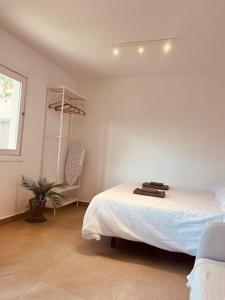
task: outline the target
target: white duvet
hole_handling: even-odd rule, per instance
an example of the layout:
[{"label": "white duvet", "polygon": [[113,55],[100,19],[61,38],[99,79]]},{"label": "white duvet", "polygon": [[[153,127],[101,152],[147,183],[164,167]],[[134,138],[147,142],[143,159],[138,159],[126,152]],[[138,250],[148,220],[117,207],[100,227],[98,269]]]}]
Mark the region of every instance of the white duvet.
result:
[{"label": "white duvet", "polygon": [[101,193],[94,197],[89,206],[85,214],[83,222],[82,234],[84,238],[100,240],[101,235],[122,238],[135,241],[144,242],[162,249],[195,255],[203,228],[208,224],[219,221],[225,221],[225,213],[214,199],[211,193],[175,188],[171,187],[169,191],[166,191],[166,198],[158,198],[133,194],[133,190],[139,185],[129,184],[122,184]]},{"label": "white duvet", "polygon": [[225,300],[225,262],[219,262],[207,259],[199,258],[196,262],[194,268],[191,273],[188,277],[188,285],[190,288],[190,300]]}]

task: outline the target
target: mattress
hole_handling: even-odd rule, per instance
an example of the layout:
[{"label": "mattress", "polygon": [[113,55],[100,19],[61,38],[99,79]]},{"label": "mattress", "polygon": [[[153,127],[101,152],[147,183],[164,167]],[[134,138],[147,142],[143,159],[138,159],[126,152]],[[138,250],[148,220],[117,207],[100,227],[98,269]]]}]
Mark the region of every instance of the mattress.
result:
[{"label": "mattress", "polygon": [[84,238],[100,240],[102,235],[114,237],[118,237],[134,241],[143,242],[169,251],[180,252],[192,255],[196,255],[201,233],[205,226],[211,223],[219,221],[225,222],[225,213],[214,199],[212,193],[171,187],[169,191],[166,191],[166,198],[159,198],[133,194],[133,189],[139,185],[136,184],[123,184],[105,191],[95,196],[91,202],[85,214],[83,222],[82,234]]},{"label": "mattress", "polygon": [[224,282],[225,274],[225,262],[219,262],[207,259],[199,258],[201,259],[197,259],[194,268],[191,273],[188,277],[188,285],[190,288],[190,300],[221,300],[225,299],[225,286]]}]

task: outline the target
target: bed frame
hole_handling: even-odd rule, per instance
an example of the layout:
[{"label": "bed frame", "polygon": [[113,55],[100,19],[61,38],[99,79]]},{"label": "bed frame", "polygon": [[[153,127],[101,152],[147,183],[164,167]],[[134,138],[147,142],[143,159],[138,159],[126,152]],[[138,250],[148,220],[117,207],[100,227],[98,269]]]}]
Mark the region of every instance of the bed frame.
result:
[{"label": "bed frame", "polygon": [[116,237],[111,237],[111,246],[112,248],[116,248]]}]

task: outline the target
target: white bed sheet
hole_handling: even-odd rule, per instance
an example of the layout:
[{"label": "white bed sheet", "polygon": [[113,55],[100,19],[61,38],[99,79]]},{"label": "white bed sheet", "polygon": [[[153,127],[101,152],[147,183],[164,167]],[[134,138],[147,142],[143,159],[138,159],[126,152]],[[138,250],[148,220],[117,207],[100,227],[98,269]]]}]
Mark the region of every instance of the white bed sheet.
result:
[{"label": "white bed sheet", "polygon": [[188,285],[190,288],[190,300],[225,300],[225,262],[219,262],[207,259],[199,258],[201,259],[197,259],[194,267],[190,275],[187,276],[188,280]]},{"label": "white bed sheet", "polygon": [[225,213],[214,199],[211,193],[170,187],[170,191],[166,191],[166,198],[160,198],[138,195],[132,193],[134,189],[139,184],[122,184],[101,193],[94,197],[89,206],[85,214],[83,222],[82,234],[84,238],[100,240],[101,235],[117,237],[135,241],[144,242],[162,249],[195,255],[203,228],[208,224],[219,221],[225,221]]}]

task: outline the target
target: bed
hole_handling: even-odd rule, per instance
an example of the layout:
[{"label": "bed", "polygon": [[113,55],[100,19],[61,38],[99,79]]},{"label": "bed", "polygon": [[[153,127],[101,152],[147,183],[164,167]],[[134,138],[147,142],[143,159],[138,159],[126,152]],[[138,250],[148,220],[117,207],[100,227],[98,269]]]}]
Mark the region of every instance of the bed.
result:
[{"label": "bed", "polygon": [[200,241],[199,247],[197,253],[195,264],[193,269],[189,276],[187,276],[188,282],[188,286],[190,289],[190,300],[221,300],[225,299],[225,287],[224,283],[225,273],[225,223],[217,222],[219,223],[214,223],[207,226],[202,235]]},{"label": "bed", "polygon": [[190,291],[190,300],[225,300],[225,287],[224,283],[225,273],[225,263],[202,258],[201,258],[196,261],[195,266],[192,272],[188,277],[188,286],[191,290]]},{"label": "bed", "polygon": [[129,240],[141,242],[166,250],[176,252],[180,252],[195,256],[201,234],[206,225],[216,222],[225,222],[225,213],[219,204],[214,198],[212,193],[171,187],[166,193],[166,198],[159,198],[133,194],[133,191],[139,184],[123,184],[105,191],[95,196],[91,202],[85,214],[83,222],[82,234],[85,239],[91,239],[100,240],[101,236],[117,237]]}]

